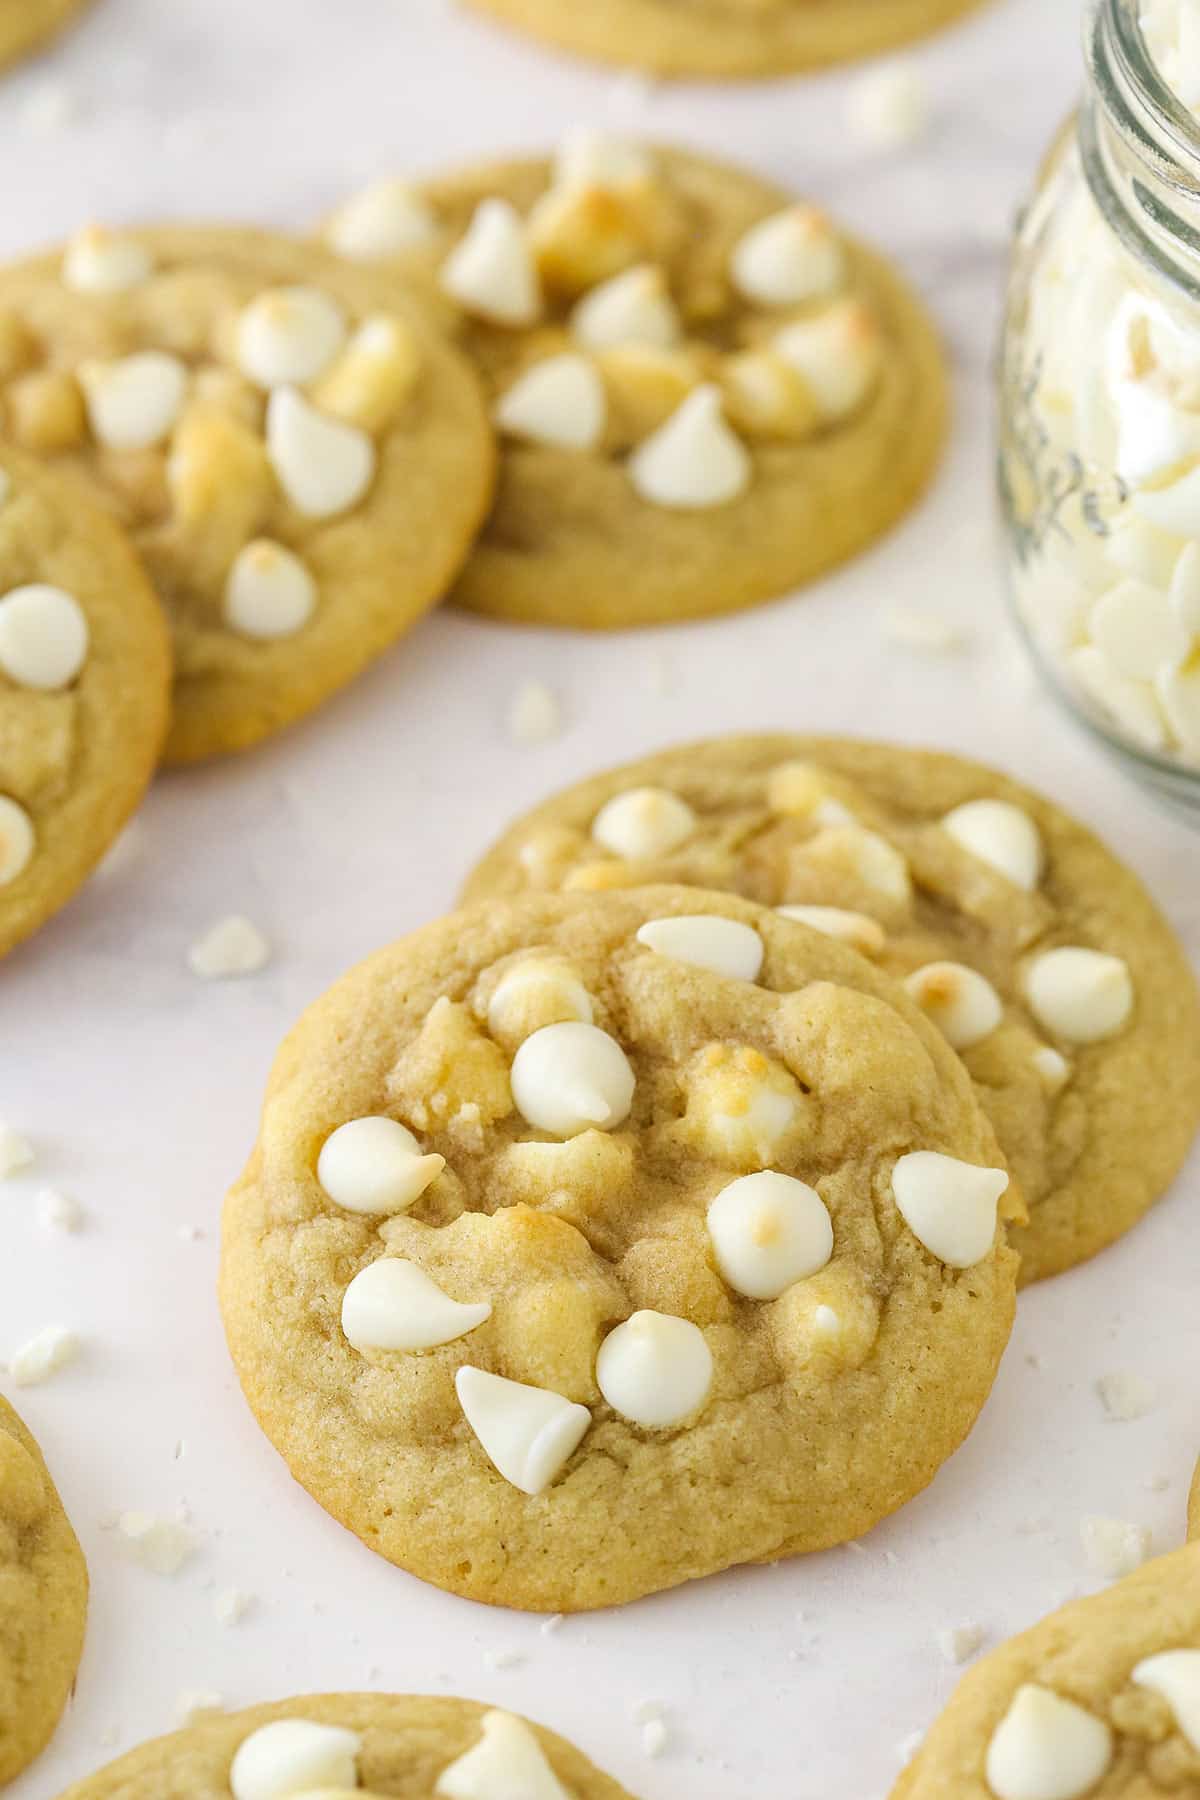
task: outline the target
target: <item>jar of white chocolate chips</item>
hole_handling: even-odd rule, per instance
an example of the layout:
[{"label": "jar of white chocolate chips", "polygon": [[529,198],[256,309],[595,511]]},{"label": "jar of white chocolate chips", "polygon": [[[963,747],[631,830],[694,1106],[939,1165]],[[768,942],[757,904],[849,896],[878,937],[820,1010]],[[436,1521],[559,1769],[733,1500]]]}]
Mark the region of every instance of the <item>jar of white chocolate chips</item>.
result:
[{"label": "jar of white chocolate chips", "polygon": [[1015,614],[1038,663],[1070,707],[1146,781],[1200,817],[1200,9],[1195,0],[1093,0],[1084,25],[1088,84],[1078,115],[1062,133],[1044,165],[1038,190],[1019,227],[1001,360],[1000,486],[1007,521]]}]

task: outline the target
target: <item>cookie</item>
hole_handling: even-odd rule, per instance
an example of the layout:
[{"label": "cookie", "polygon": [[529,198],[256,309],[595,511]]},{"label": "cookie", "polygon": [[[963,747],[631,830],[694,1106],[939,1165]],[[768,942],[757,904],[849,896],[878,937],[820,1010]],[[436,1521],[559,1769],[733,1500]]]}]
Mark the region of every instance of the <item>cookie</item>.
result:
[{"label": "cookie", "polygon": [[58,33],[82,7],[87,0],[0,0],[0,68],[36,49]]},{"label": "cookie", "polygon": [[728,613],[772,598],[812,580],[875,540],[911,506],[931,475],[945,434],[946,388],[941,352],[927,315],[894,270],[812,207],[751,174],[686,153],[587,134],[569,139],[554,159],[493,163],[412,188],[384,182],[348,203],[327,225],[327,241],[343,255],[424,279],[461,314],[461,341],[481,372],[503,447],[496,506],[451,597],[466,606],[502,618],[602,630]]},{"label": "cookie", "polygon": [[564,1739],[517,1716],[465,1700],[441,1696],[414,1697],[371,1693],[309,1696],[209,1718],[137,1748],[67,1790],[60,1800],[269,1800],[300,1793],[329,1800],[486,1800],[631,1800],[630,1796]]},{"label": "cookie", "polygon": [[596,777],[550,799],[511,828],[473,873],[464,894],[470,900],[534,890],[680,881],[743,893],[763,904],[802,906],[810,922],[847,938],[908,987],[962,1055],[1029,1209],[1029,1224],[1012,1232],[1025,1284],[1062,1271],[1092,1256],[1129,1230],[1174,1179],[1200,1120],[1200,1014],[1194,977],[1180,945],[1138,881],[1093,835],[1046,799],[991,769],[953,755],[850,740],[778,734],[720,739],[677,748]]},{"label": "cookie", "polygon": [[167,725],[171,678],[169,643],[160,607],[125,534],[70,483],[26,457],[0,446],[0,956],[34,931],[75,893],[137,805],[154,771]]},{"label": "cookie", "polygon": [[8,1404],[0,1397],[0,1788],[15,1777],[44,1749],[60,1719],[72,1689],[83,1646],[89,1580],[83,1556],[36,1443]]},{"label": "cookie", "polygon": [[634,893],[497,900],[431,925],[360,965],[310,1010],[283,1045],[270,1083],[257,1148],[225,1205],[221,1297],[229,1344],[249,1403],[298,1481],[380,1554],[430,1581],[477,1600],[556,1613],[614,1604],[740,1563],[826,1547],[858,1536],[925,1486],[968,1431],[990,1387],[1013,1318],[1016,1263],[999,1222],[1015,1205],[992,1132],[953,1051],[900,989],[845,946],[732,896],[663,887]]},{"label": "cookie", "polygon": [[982,1660],[965,1676],[893,1792],[893,1800],[1084,1800],[1148,1799],[1153,1795],[1193,1796],[1200,1793],[1200,1548],[1192,1547],[1152,1562],[1101,1593],[1073,1602]]},{"label": "cookie", "polygon": [[971,10],[979,0],[714,0],[598,0],[575,0],[569,7],[552,0],[469,0],[474,6],[565,50],[667,76],[768,77],[874,54],[925,34]]},{"label": "cookie", "polygon": [[1200,1539],[1200,1466],[1198,1464],[1191,1491],[1189,1505],[1189,1528],[1190,1534],[1193,1538]]},{"label": "cookie", "polygon": [[477,381],[401,287],[326,257],[316,247],[249,230],[181,227],[122,234],[85,230],[61,251],[0,270],[0,422],[7,437],[78,477],[129,531],[166,608],[175,640],[176,688],[167,759],[178,762],[247,747],[305,714],[362,670],[439,598],[455,574],[491,496],[494,451]]}]

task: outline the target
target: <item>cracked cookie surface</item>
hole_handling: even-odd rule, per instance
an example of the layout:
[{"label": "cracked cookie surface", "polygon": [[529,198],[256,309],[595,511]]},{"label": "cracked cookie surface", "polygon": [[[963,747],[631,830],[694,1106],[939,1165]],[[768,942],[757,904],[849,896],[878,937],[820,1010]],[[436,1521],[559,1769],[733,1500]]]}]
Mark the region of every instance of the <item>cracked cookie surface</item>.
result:
[{"label": "cracked cookie surface", "polygon": [[0,1397],[0,1787],[12,1779],[38,1755],[51,1737],[70,1695],[82,1651],[89,1584],[84,1559],[37,1445],[14,1411]]},{"label": "cracked cookie surface", "polygon": [[588,135],[565,142],[554,159],[492,162],[408,187],[386,182],[349,202],[326,224],[326,239],[348,257],[430,282],[459,319],[459,340],[480,371],[501,437],[500,477],[494,509],[451,596],[465,606],[504,618],[601,630],[724,613],[775,598],[815,578],[884,533],[913,503],[931,475],[945,435],[946,383],[940,346],[926,312],[895,270],[808,204],[747,172],[687,152]]},{"label": "cracked cookie surface", "polygon": [[[269,1085],[257,1147],[225,1205],[220,1292],[227,1336],[247,1399],[294,1475],[331,1513],[387,1558],[444,1587],[479,1600],[556,1613],[616,1603],[739,1563],[829,1546],[858,1535],[925,1486],[970,1428],[989,1390],[1013,1319],[1016,1265],[1002,1223],[1015,1208],[992,1132],[952,1051],[900,990],[847,947],[731,896],[676,889],[496,900],[425,928],[354,969],[308,1012],[282,1046]],[[940,1237],[947,1214],[972,1220],[969,1244]],[[948,1209],[923,1179],[931,1165],[956,1187]]]},{"label": "cracked cookie surface", "polygon": [[[943,1016],[993,1124],[1031,1218],[1011,1233],[1026,1283],[1061,1271],[1093,1255],[1130,1229],[1175,1177],[1200,1120],[1200,1007],[1188,958],[1140,883],[1090,832],[1046,799],[995,771],[957,756],[850,740],[777,734],[713,740],[670,750],[598,776],[553,797],[513,826],[478,866],[465,887],[466,899],[535,890],[679,880],[739,892],[765,904],[834,907],[854,916],[839,923],[888,973],[910,980],[932,1017]],[[674,834],[661,820],[641,843],[626,825],[625,857],[593,836],[603,808],[639,788],[680,798],[687,808]],[[1069,1005],[1072,976],[1112,981],[1113,1014],[1088,1028]],[[1062,947],[1098,953],[1102,961],[1041,963],[1036,1007],[1028,983],[1044,951]],[[981,845],[1010,867],[976,853]]]},{"label": "cracked cookie surface", "polygon": [[118,233],[84,231],[60,251],[0,269],[0,420],[7,438],[75,477],[127,529],[166,610],[174,638],[176,685],[167,759],[184,761],[248,746],[302,716],[356,675],[441,597],[460,564],[490,497],[495,452],[474,375],[403,291],[288,238],[248,230],[182,227]]},{"label": "cracked cookie surface", "polygon": [[0,447],[0,956],[37,929],[75,894],[136,807],[154,772],[167,724],[171,677],[169,639],[154,594],[124,533],[70,483],[6,447]]}]

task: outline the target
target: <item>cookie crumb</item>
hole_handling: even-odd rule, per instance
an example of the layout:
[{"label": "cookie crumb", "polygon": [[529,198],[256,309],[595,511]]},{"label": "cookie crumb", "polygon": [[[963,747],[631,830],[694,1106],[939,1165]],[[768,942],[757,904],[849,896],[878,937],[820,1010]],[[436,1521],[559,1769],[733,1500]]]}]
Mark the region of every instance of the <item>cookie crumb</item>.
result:
[{"label": "cookie crumb", "polygon": [[669,1730],[663,1718],[650,1718],[643,1724],[641,1733],[643,1751],[648,1758],[656,1758],[662,1755],[668,1747],[669,1739]]},{"label": "cookie crumb", "polygon": [[116,1527],[136,1560],[151,1573],[173,1577],[196,1553],[198,1548],[194,1535],[179,1523],[139,1511],[126,1511],[119,1516]]},{"label": "cookie crumb", "polygon": [[885,631],[888,639],[911,648],[939,652],[959,651],[966,641],[960,629],[938,615],[913,609],[894,608],[885,617]]},{"label": "cookie crumb", "polygon": [[186,1690],[178,1694],[175,1705],[176,1718],[181,1727],[190,1727],[224,1711],[225,1705],[223,1696],[216,1692],[199,1690]]},{"label": "cookie crumb", "polygon": [[1081,1522],[1081,1540],[1088,1567],[1106,1579],[1115,1580],[1132,1573],[1146,1561],[1150,1553],[1152,1538],[1150,1530],[1129,1522],[1097,1515],[1087,1515]]},{"label": "cookie crumb", "polygon": [[45,1230],[67,1233],[75,1233],[82,1227],[84,1215],[82,1207],[74,1197],[58,1189],[47,1187],[38,1193],[35,1204],[39,1221]]},{"label": "cookie crumb", "polygon": [[1173,1486],[1172,1477],[1159,1473],[1148,1478],[1145,1484],[1147,1490],[1153,1493],[1164,1493]]},{"label": "cookie crumb", "polygon": [[1116,1371],[1100,1377],[1095,1385],[1107,1416],[1113,1421],[1128,1422],[1142,1418],[1152,1411],[1157,1401],[1157,1391],[1152,1383],[1131,1372]]},{"label": "cookie crumb", "polygon": [[497,1671],[505,1671],[518,1667],[527,1660],[523,1654],[511,1649],[486,1651],[483,1659],[486,1666]]},{"label": "cookie crumb", "polygon": [[254,1607],[256,1597],[233,1587],[222,1591],[215,1598],[213,1607],[214,1615],[218,1622],[227,1627],[232,1627],[240,1623]]},{"label": "cookie crumb", "polygon": [[937,1645],[944,1660],[950,1665],[961,1665],[972,1657],[983,1644],[986,1635],[983,1627],[973,1621],[953,1627],[945,1628],[937,1632]]},{"label": "cookie crumb", "polygon": [[15,1386],[24,1387],[40,1384],[76,1360],[81,1351],[81,1340],[75,1332],[64,1326],[53,1325],[45,1328],[17,1350],[9,1361],[9,1372]]},{"label": "cookie crumb", "polygon": [[35,1153],[29,1141],[9,1125],[0,1122],[0,1179],[4,1179],[30,1166],[35,1161]]},{"label": "cookie crumb", "polygon": [[930,94],[924,79],[911,63],[895,62],[860,75],[850,86],[847,101],[847,117],[851,130],[865,145],[880,149],[910,148],[928,133],[931,117]]},{"label": "cookie crumb", "polygon": [[506,722],[508,736],[513,743],[524,747],[548,741],[560,735],[563,728],[562,707],[556,695],[542,682],[530,679],[520,686],[510,701]]},{"label": "cookie crumb", "polygon": [[216,922],[189,947],[187,954],[188,965],[194,974],[203,979],[214,980],[240,977],[258,972],[270,960],[271,948],[265,937],[249,919],[241,915],[231,915]]}]

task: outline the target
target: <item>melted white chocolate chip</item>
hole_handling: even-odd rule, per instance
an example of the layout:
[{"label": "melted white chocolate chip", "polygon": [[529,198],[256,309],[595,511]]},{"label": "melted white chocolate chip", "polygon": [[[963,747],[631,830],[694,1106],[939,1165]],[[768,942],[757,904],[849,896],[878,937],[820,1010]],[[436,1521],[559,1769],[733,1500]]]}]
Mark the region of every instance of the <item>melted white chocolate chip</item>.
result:
[{"label": "melted white chocolate chip", "polygon": [[487,1017],[490,1034],[500,1039],[519,1042],[548,1025],[574,1021],[592,1025],[594,1011],[591,997],[579,976],[568,965],[543,957],[531,957],[517,962],[505,971],[488,1001]]},{"label": "melted white chocolate chip", "polygon": [[607,1403],[622,1416],[645,1428],[664,1428],[681,1424],[704,1404],[712,1383],[713,1359],[702,1331],[688,1320],[644,1309],[635,1313],[606,1337],[598,1353],[596,1372],[598,1386]]},{"label": "melted white chocolate chip", "polygon": [[915,1238],[933,1255],[949,1268],[964,1269],[974,1266],[990,1253],[995,1239],[999,1200],[1009,1187],[1009,1175],[1003,1170],[976,1166],[937,1152],[919,1151],[899,1157],[892,1172],[892,1191],[898,1209]]},{"label": "melted white chocolate chip", "polygon": [[258,539],[244,546],[233,563],[227,579],[224,600],[224,617],[231,628],[247,637],[266,641],[294,635],[306,625],[316,609],[317,589],[312,575],[298,556],[272,540]]},{"label": "melted white chocolate chip", "polygon": [[594,287],[574,308],[570,320],[571,334],[586,349],[597,350],[635,345],[666,349],[679,343],[683,329],[662,271],[654,265],[637,265]]},{"label": "melted white chocolate chip", "polygon": [[691,391],[663,425],[636,448],[628,464],[631,483],[641,498],[655,505],[677,510],[702,510],[727,504],[740,496],[750,484],[753,466],[749,451],[724,420],[722,395],[717,385],[705,383]]},{"label": "melted white chocolate chip", "polygon": [[1200,1648],[1185,1648],[1166,1651],[1142,1660],[1132,1671],[1131,1679],[1138,1685],[1158,1693],[1167,1703],[1180,1732],[1194,1751],[1200,1753]]},{"label": "melted white chocolate chip", "polygon": [[233,1758],[228,1782],[234,1800],[285,1800],[323,1786],[353,1789],[358,1786],[357,1760],[362,1746],[359,1735],[347,1729],[299,1719],[281,1719],[267,1724],[245,1738]]},{"label": "melted white chocolate chip", "polygon": [[796,204],[772,214],[749,229],[735,245],[731,260],[731,273],[735,285],[747,300],[769,306],[793,305],[831,295],[842,285],[845,274],[844,251],[827,217],[812,207]]},{"label": "melted white chocolate chip", "polygon": [[514,1381],[466,1364],[457,1370],[456,1389],[463,1414],[487,1456],[504,1479],[530,1496],[541,1493],[554,1479],[577,1448],[592,1421],[588,1409],[552,1391]]},{"label": "melted white chocolate chip", "polygon": [[533,325],[541,314],[542,302],[537,272],[526,240],[521,217],[507,201],[495,197],[479,203],[468,230],[441,267],[441,287],[467,311],[498,325],[516,328]]},{"label": "melted white chocolate chip", "polygon": [[742,981],[755,982],[760,974],[764,957],[764,944],[757,931],[745,924],[715,915],[681,915],[648,921],[636,933],[637,941],[660,955]]},{"label": "melted white chocolate chip", "polygon": [[911,996],[956,1050],[964,1050],[982,1041],[993,1033],[1003,1021],[1003,1004],[993,985],[974,969],[952,961],[943,961],[927,965],[907,977],[904,985]]},{"label": "melted white chocolate chip", "polygon": [[780,915],[805,924],[810,928],[848,943],[862,954],[870,956],[878,955],[884,947],[887,934],[878,922],[867,915],[851,910],[828,906],[806,905],[783,905],[776,909]]},{"label": "melted white chocolate chip", "polygon": [[817,1191],[800,1180],[775,1171],[764,1171],[739,1178],[722,1189],[708,1208],[707,1223],[717,1265],[724,1280],[735,1291],[755,1300],[777,1299],[789,1287],[826,1267],[834,1253],[834,1232],[829,1212]]},{"label": "melted white chocolate chip", "polygon": [[476,1329],[492,1315],[490,1303],[465,1304],[453,1300],[417,1265],[403,1258],[383,1257],[355,1275],[344,1294],[341,1317],[343,1333],[356,1349],[416,1352],[449,1343]]},{"label": "melted white chocolate chip", "polygon": [[480,1742],[444,1770],[435,1784],[435,1793],[444,1800],[573,1800],[572,1794],[557,1780],[535,1735],[526,1722],[508,1713],[493,1710],[482,1716]]},{"label": "melted white chocolate chip", "polygon": [[236,336],[237,361],[243,375],[263,388],[305,383],[319,376],[343,348],[347,333],[344,315],[337,303],[317,288],[293,286],[264,291],[244,309],[238,321]]},{"label": "melted white chocolate chip", "polygon": [[584,356],[564,352],[532,365],[503,393],[494,408],[494,423],[506,434],[556,448],[585,450],[595,448],[604,432],[608,403],[600,374]]},{"label": "melted white chocolate chip", "polygon": [[591,832],[593,840],[617,856],[630,861],[644,861],[668,855],[694,835],[698,825],[697,816],[687,803],[667,789],[644,787],[625,792],[608,801],[592,821]]},{"label": "melted white chocolate chip", "polygon": [[629,1115],[635,1087],[634,1072],[621,1046],[608,1034],[589,1023],[573,1021],[551,1025],[536,1031],[520,1045],[512,1064],[511,1084],[514,1103],[528,1124],[565,1140],[589,1129],[612,1130]]},{"label": "melted white chocolate chip", "polygon": [[334,249],[345,258],[370,261],[389,257],[433,242],[437,235],[437,225],[432,211],[407,183],[393,179],[385,179],[373,183],[342,205],[330,222],[327,235]]},{"label": "melted white chocolate chip", "polygon": [[305,517],[326,518],[346,511],[362,500],[374,479],[376,464],[375,444],[367,433],[321,412],[294,388],[285,386],[272,390],[267,411],[267,450],[273,469],[290,504]]},{"label": "melted white chocolate chip", "polygon": [[123,452],[153,448],[169,435],[179,417],[187,387],[187,369],[179,359],[162,351],[148,350],[111,362],[83,362],[76,373],[84,395],[91,433],[102,447]]},{"label": "melted white chocolate chip", "polygon": [[89,627],[83,610],[74,596],[55,586],[32,584],[13,589],[0,600],[0,671],[20,686],[49,692],[66,688],[77,678],[85,663],[89,645]]},{"label": "melted white chocolate chip", "polygon": [[32,860],[36,842],[34,827],[28,813],[14,800],[0,793],[0,888],[10,883],[22,873]]},{"label": "melted white chocolate chip", "polygon": [[1037,887],[1043,867],[1043,848],[1040,834],[1034,821],[1021,809],[1009,803],[985,799],[965,803],[953,809],[942,821],[942,826],[962,848],[986,863],[1023,889],[1031,891]]},{"label": "melted white chocolate chip", "polygon": [[584,126],[567,133],[560,145],[554,161],[553,186],[582,186],[615,189],[636,185],[651,178],[654,165],[648,153],[636,144]]},{"label": "melted white chocolate chip", "polygon": [[1134,989],[1127,964],[1120,958],[1082,947],[1062,947],[1042,953],[1031,961],[1024,972],[1024,987],[1029,1004],[1042,1026],[1067,1042],[1086,1044],[1102,1041],[1119,1033],[1129,1021],[1134,1006]]},{"label": "melted white chocolate chip", "polygon": [[802,377],[825,419],[833,423],[847,417],[862,405],[877,382],[882,364],[882,342],[879,327],[869,309],[858,301],[845,300],[812,317],[795,321],[776,333],[771,346]]},{"label": "melted white chocolate chip", "polygon": [[1113,1759],[1113,1739],[1108,1725],[1083,1708],[1040,1685],[1027,1684],[1019,1688],[1011,1706],[990,1740],[986,1762],[987,1783],[997,1800],[1083,1800],[1107,1773]]},{"label": "melted white chocolate chip", "polygon": [[78,293],[115,294],[138,285],[149,277],[153,269],[153,260],[147,250],[134,239],[99,226],[90,226],[76,234],[67,244],[63,259],[62,278],[65,285]]},{"label": "melted white chocolate chip", "polygon": [[383,1116],[366,1116],[340,1125],[325,1141],[317,1162],[317,1179],[326,1195],[343,1210],[370,1215],[390,1215],[408,1210],[445,1167],[445,1159],[438,1154],[425,1155],[413,1134],[396,1120]]}]

